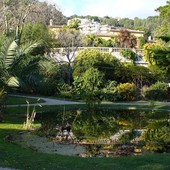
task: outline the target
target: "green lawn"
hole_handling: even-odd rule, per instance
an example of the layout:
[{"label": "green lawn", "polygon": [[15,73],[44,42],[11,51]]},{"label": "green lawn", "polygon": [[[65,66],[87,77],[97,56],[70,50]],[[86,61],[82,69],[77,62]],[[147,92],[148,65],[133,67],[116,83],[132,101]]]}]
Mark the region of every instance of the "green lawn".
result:
[{"label": "green lawn", "polygon": [[[20,97],[12,96],[8,96],[6,102],[7,105],[15,105],[22,104],[26,104],[26,100],[29,100],[27,101],[31,104],[37,103],[38,97],[36,98],[32,98]],[[41,98],[38,102],[40,103],[41,101],[41,103],[46,101],[42,100]]]},{"label": "green lawn", "polygon": [[[136,156],[113,158],[83,158],[66,156],[45,154],[46,153],[41,153],[34,151],[29,148],[23,148],[17,145],[7,141],[3,139],[9,135],[23,131],[23,123],[25,119],[26,107],[19,107],[15,108],[6,108],[4,115],[5,122],[0,124],[0,166],[5,167],[13,167],[22,170],[141,170],[145,169],[154,170],[170,170],[170,154],[148,154],[141,156]],[[141,109],[141,106],[133,106],[115,105],[105,105],[105,107],[113,107],[117,109],[123,109],[121,108],[132,109]],[[44,106],[41,108],[37,107],[36,110],[39,111],[50,110],[54,110],[57,108],[63,109],[65,106]],[[65,108],[84,108],[86,105],[69,105]],[[170,107],[154,106],[157,110],[158,108],[163,109],[170,110]],[[154,109],[150,106],[144,106],[145,109]]]}]

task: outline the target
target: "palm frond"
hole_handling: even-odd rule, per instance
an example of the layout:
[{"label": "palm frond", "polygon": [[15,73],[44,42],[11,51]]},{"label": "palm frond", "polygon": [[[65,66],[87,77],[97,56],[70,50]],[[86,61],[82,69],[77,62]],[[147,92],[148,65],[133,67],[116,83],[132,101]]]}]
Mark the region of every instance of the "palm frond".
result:
[{"label": "palm frond", "polygon": [[20,49],[20,57],[22,55],[26,55],[31,54],[34,50],[42,45],[42,41],[37,41],[33,42],[33,41],[22,45],[22,47]]},{"label": "palm frond", "polygon": [[10,66],[13,62],[15,58],[18,47],[17,43],[14,41],[9,45],[9,46],[6,53],[5,64],[6,69],[9,69]]},{"label": "palm frond", "polygon": [[20,87],[20,81],[18,77],[10,77],[7,81],[7,85],[10,87]]},{"label": "palm frond", "polygon": [[18,46],[14,40],[12,39],[7,39],[4,43],[0,50],[0,67],[7,70],[9,68],[13,61],[15,57],[17,48],[18,48]]}]

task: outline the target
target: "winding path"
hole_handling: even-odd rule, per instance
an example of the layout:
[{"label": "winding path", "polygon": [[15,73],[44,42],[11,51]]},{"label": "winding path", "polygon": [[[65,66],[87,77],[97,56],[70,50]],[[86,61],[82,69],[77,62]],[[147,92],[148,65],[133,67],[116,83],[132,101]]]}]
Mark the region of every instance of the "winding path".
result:
[{"label": "winding path", "polygon": [[[31,96],[17,95],[10,95],[13,96],[28,98],[33,98],[37,99],[39,98],[45,101],[46,102],[38,103],[39,104],[43,106],[46,105],[64,105],[79,104],[85,104],[85,102],[80,102],[70,101],[55,99],[50,98],[46,97],[35,97]],[[152,104],[148,101],[135,101],[133,102],[102,102],[102,104],[106,104],[121,105],[132,105],[130,106],[137,105],[148,105]],[[155,105],[170,106],[170,102],[154,102],[153,104]],[[7,107],[25,106],[28,104],[19,104],[17,105],[7,105]],[[30,106],[34,106],[36,104],[34,103],[35,104],[30,104]]]},{"label": "winding path", "polygon": [[[44,97],[35,97],[31,96],[17,95],[11,95],[9,96],[14,96],[28,98],[33,98],[37,99],[39,98],[45,101],[46,102],[38,103],[39,104],[43,106],[44,105],[62,105],[77,104],[85,104],[85,102],[77,102],[71,101],[61,100],[55,99]],[[7,105],[7,107],[11,107],[22,106],[27,106],[27,104],[19,104],[17,105]],[[31,106],[34,106],[36,103],[32,104],[28,104]]]}]

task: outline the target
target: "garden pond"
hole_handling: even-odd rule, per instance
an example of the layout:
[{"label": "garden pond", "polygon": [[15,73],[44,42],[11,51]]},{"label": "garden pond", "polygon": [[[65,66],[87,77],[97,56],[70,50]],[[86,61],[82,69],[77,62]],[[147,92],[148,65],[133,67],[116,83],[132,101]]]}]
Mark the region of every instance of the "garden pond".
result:
[{"label": "garden pond", "polygon": [[140,110],[142,111],[134,110],[118,110],[108,109],[97,109],[92,111],[82,110],[72,110],[68,111],[64,110],[60,110],[53,112],[49,112],[39,113],[36,115],[36,119],[42,126],[35,132],[41,136],[45,136],[57,143],[75,144],[86,148],[86,153],[79,154],[79,156],[87,157],[88,156],[99,156],[97,157],[107,156],[139,155],[145,152],[170,152],[170,124],[169,120],[170,116],[169,112],[163,111],[158,111],[150,110],[152,111]]}]

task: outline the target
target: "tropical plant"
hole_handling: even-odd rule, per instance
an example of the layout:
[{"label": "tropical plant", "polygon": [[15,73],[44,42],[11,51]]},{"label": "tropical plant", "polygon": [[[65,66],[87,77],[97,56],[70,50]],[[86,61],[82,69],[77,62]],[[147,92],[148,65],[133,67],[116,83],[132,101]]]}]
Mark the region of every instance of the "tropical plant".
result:
[{"label": "tropical plant", "polygon": [[50,67],[56,65],[52,64],[47,64],[50,62],[48,58],[43,56],[35,55],[33,55],[37,53],[35,51],[37,47],[41,46],[41,42],[32,42],[18,46],[16,42],[12,40],[10,40],[5,43],[4,44],[1,49],[0,59],[1,81],[4,85],[19,89],[26,92],[37,92],[44,91],[39,87],[43,87],[45,91],[48,84],[47,77],[52,74],[50,74],[50,70],[55,67]]}]

